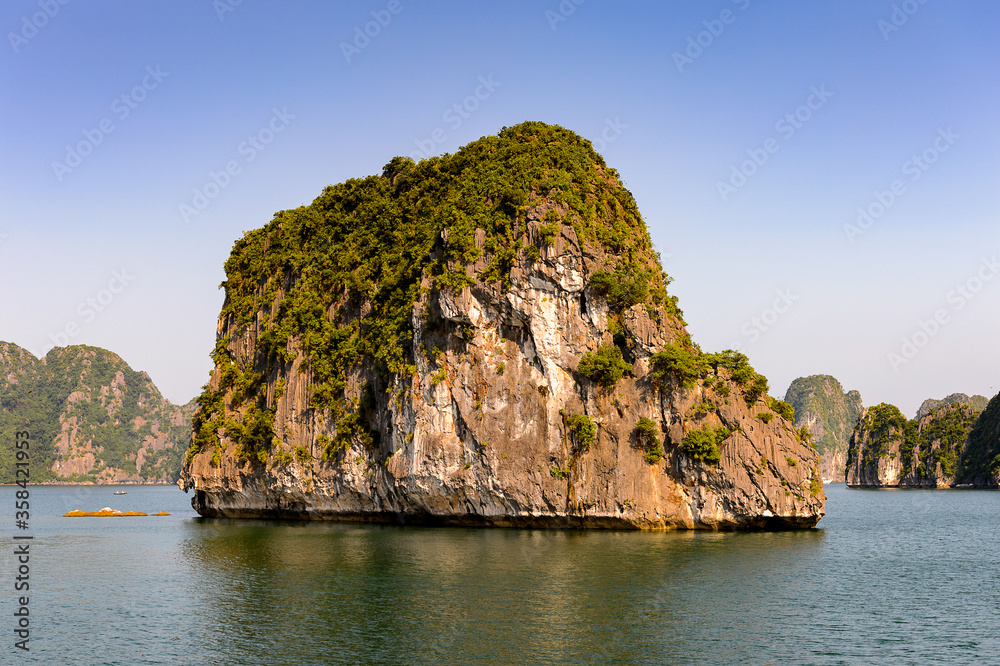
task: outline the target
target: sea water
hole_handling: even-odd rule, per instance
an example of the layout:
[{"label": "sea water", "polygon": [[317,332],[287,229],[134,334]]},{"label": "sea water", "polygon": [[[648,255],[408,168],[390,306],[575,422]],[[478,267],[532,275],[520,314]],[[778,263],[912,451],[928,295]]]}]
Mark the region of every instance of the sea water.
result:
[{"label": "sea water", "polygon": [[[1000,654],[1000,492],[946,490],[853,491],[835,483],[827,486],[827,515],[813,531],[757,533],[670,532],[666,533],[439,528],[198,518],[176,487],[126,487],[128,495],[113,496],[114,487],[31,486],[28,529],[15,528],[15,487],[0,488],[3,557],[0,572],[0,664],[607,664],[722,664],[997,663]],[[15,536],[30,536],[30,591],[16,592]],[[105,508],[170,513],[167,517],[63,518],[69,510]],[[15,648],[19,596],[29,596],[29,652]]]}]

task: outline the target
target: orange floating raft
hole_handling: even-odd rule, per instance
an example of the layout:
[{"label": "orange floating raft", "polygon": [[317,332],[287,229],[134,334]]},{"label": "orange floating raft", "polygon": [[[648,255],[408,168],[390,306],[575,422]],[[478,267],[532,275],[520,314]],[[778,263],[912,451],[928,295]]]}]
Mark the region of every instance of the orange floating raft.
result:
[{"label": "orange floating raft", "polygon": [[[89,512],[78,510],[71,511],[63,515],[63,517],[116,517],[139,516],[147,516],[148,514],[141,512],[130,511],[124,512],[112,509],[108,506],[98,511]],[[158,512],[153,516],[167,516],[171,514],[166,512]]]}]

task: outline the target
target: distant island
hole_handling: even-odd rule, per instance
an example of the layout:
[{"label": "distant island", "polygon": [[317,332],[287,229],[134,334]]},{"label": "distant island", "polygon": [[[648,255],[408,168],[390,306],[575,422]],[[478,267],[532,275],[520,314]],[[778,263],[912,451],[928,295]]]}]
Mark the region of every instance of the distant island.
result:
[{"label": "distant island", "polygon": [[795,413],[795,426],[809,431],[821,457],[820,468],[823,478],[844,482],[849,440],[863,409],[861,394],[856,390],[844,391],[839,381],[830,375],[813,375],[795,379],[786,391],[784,400],[793,406]]},{"label": "distant island", "polygon": [[632,194],[585,138],[558,126],[528,121],[470,143],[456,153],[419,161],[397,156],[378,174],[327,187],[311,205],[277,213],[269,224],[238,239],[226,264],[225,297],[213,359],[216,365],[193,420],[194,439],[179,483],[201,515],[498,526],[669,529],[809,528],[822,517],[825,503],[817,453],[805,431],[792,426],[793,407],[768,395],[768,381],[737,351],[706,353],[692,340]]},{"label": "distant island", "polygon": [[853,487],[996,487],[997,469],[1000,465],[1000,433],[992,424],[998,413],[988,409],[989,399],[983,396],[953,393],[942,399],[928,399],[923,402],[914,418],[909,420],[893,405],[883,404],[864,409],[859,391],[844,391],[839,381],[829,375],[814,375],[793,380],[784,399],[795,408],[795,425],[809,430],[821,456],[820,468],[824,478],[846,482]]},{"label": "distant island", "polygon": [[[146,372],[135,372],[117,355],[102,348],[80,345],[52,349],[41,360],[11,342],[0,342],[0,437],[13,442],[15,431],[29,431],[32,437],[31,483],[171,483],[177,481],[184,453],[190,443],[190,420],[195,408],[194,402],[179,407],[164,399]],[[0,483],[14,483],[14,447],[1,447],[0,452]]]},{"label": "distant island", "polygon": [[981,397],[955,394],[945,399],[954,399],[950,404],[940,401],[926,401],[915,419],[907,420],[895,406],[884,403],[865,409],[850,442],[847,464],[847,484],[853,487],[970,487],[993,488],[1000,486],[1000,394],[994,397],[981,412],[976,409]]}]

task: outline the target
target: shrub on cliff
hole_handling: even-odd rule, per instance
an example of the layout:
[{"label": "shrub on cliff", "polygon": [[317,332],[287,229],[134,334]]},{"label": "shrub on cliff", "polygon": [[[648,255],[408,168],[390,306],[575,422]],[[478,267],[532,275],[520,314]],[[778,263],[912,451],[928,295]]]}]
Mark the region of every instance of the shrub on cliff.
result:
[{"label": "shrub on cliff", "polygon": [[557,211],[550,209],[546,214],[543,221],[544,223],[539,225],[538,234],[538,239],[541,244],[550,246],[554,244],[556,236],[558,235],[561,225],[561,219]]},{"label": "shrub on cliff", "polygon": [[731,349],[705,355],[705,361],[717,370],[722,367],[728,370],[733,381],[740,386],[746,405],[751,408],[760,398],[766,397],[768,387],[767,378],[756,372],[750,364],[746,355]]},{"label": "shrub on cliff", "polygon": [[730,372],[730,378],[740,387],[747,406],[752,407],[761,397],[766,397],[768,387],[767,378],[755,371],[744,354],[731,350],[714,353],[700,353],[694,345],[683,343],[679,345],[667,344],[663,350],[650,357],[651,377],[658,385],[663,386],[666,378],[672,375],[678,378],[684,388],[692,388],[700,378],[705,378],[710,372],[725,368]]},{"label": "shrub on cliff", "polygon": [[566,424],[578,450],[585,451],[596,441],[597,427],[587,415],[569,414],[566,418]]},{"label": "shrub on cliff", "polygon": [[718,447],[733,431],[723,426],[718,426],[714,428],[705,428],[691,431],[687,433],[678,448],[686,455],[696,460],[701,460],[707,464],[715,466],[719,464],[721,457]]},{"label": "shrub on cliff", "polygon": [[699,378],[706,376],[709,366],[704,356],[691,349],[669,344],[661,351],[650,356],[651,377],[658,385],[663,386],[669,376],[675,376],[684,388],[692,388]]},{"label": "shrub on cliff", "polygon": [[644,457],[647,463],[654,464],[665,457],[665,452],[659,439],[660,431],[655,422],[645,417],[641,417],[635,425],[634,432],[639,445],[646,451]]},{"label": "shrub on cliff", "polygon": [[794,423],[795,415],[795,410],[793,406],[786,402],[775,398],[768,397],[767,400],[768,405],[771,410],[783,418]]},{"label": "shrub on cliff", "polygon": [[649,294],[648,278],[642,273],[635,273],[621,266],[619,273],[609,273],[602,271],[595,272],[591,276],[589,287],[604,297],[613,311],[620,312],[644,301]]},{"label": "shrub on cliff", "polygon": [[584,354],[579,363],[578,370],[582,375],[602,386],[607,387],[613,386],[627,372],[632,372],[632,365],[624,361],[619,347],[613,345],[609,346],[600,346],[596,352],[588,352]]}]

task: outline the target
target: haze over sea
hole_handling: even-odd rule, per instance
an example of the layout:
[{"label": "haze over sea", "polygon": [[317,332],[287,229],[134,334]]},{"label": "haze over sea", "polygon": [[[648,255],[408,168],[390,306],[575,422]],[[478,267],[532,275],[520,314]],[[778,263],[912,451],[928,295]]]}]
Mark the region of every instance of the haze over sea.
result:
[{"label": "haze over sea", "polygon": [[[17,651],[17,664],[355,664],[578,663],[721,664],[985,663],[1000,653],[1000,493],[939,490],[857,491],[828,484],[827,515],[815,530],[773,533],[539,531],[201,519],[189,507],[187,497],[172,487],[128,487],[126,496],[113,496],[114,487],[31,487],[31,651]],[[170,511],[170,517],[62,518],[72,509],[96,510],[105,507],[148,512]],[[16,566],[11,547],[4,549],[2,578],[11,582]],[[10,594],[2,600],[8,638],[15,608]],[[0,490],[5,514],[14,506],[14,487]],[[15,652],[11,640],[3,648],[5,664]]]}]

